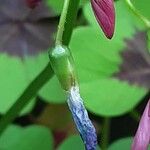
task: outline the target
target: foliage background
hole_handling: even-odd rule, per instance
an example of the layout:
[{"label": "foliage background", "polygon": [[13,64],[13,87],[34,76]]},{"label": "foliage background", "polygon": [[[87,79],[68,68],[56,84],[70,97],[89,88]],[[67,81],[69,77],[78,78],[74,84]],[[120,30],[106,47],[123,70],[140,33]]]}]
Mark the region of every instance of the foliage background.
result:
[{"label": "foliage background", "polygon": [[[134,127],[128,127],[122,122],[118,131],[113,128],[113,125],[117,126],[119,120],[113,123],[113,119],[122,118],[128,116],[125,122],[130,124],[130,116],[136,117],[135,109],[138,109],[141,114],[149,93],[150,82],[149,73],[150,62],[146,59],[149,58],[148,47],[149,41],[148,36],[149,32],[144,25],[128,8],[124,0],[119,0],[115,2],[116,12],[116,27],[115,34],[112,40],[107,40],[104,36],[95,19],[88,0],[82,0],[80,6],[77,20],[70,44],[70,48],[74,58],[80,84],[81,92],[84,102],[97,129],[98,135],[102,134],[103,118],[112,118],[112,124],[111,128],[115,130],[110,133],[110,143],[115,142],[109,146],[108,150],[116,150],[121,147],[126,150],[130,149],[131,141],[137,126],[137,122],[133,121]],[[31,36],[30,41],[28,36],[22,40],[22,35],[17,32],[13,35],[7,23],[0,26],[0,32],[6,41],[0,43],[0,88],[1,92],[0,97],[0,114],[4,115],[28,85],[42,70],[48,62],[48,55],[47,51],[48,47],[52,47],[55,37],[58,21],[63,5],[64,0],[45,0],[44,2],[47,7],[48,13],[39,13],[36,21],[31,20],[32,25],[27,26]],[[50,81],[46,83],[14,122],[15,125],[10,125],[0,139],[0,148],[5,150],[14,149],[22,150],[39,149],[48,150],[56,148],[59,150],[66,150],[71,148],[78,149],[84,149],[80,137],[76,135],[76,131],[66,104],[65,96],[55,76]],[[150,20],[150,14],[148,6],[148,0],[131,0],[136,8],[146,17]],[[13,38],[19,40],[16,45],[22,45],[23,41],[27,47],[27,53],[23,53],[23,47],[13,47]],[[49,41],[48,46],[37,45],[43,41]],[[34,47],[41,47],[32,54],[30,50]],[[4,44],[10,44],[11,53]],[[116,132],[121,132],[118,137],[113,136]],[[21,51],[23,55],[17,55],[17,51]],[[46,39],[39,38],[46,35]],[[121,130],[125,130],[125,134],[122,134]],[[38,36],[35,39],[31,35]],[[121,128],[125,127],[129,129]],[[44,7],[41,12],[43,12]]]}]

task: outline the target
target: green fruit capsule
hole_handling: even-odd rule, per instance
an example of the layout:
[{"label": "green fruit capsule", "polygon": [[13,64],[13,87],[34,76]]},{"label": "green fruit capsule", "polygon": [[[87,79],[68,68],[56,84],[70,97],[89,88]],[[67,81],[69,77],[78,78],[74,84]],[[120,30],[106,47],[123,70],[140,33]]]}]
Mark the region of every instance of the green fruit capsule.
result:
[{"label": "green fruit capsule", "polygon": [[61,85],[64,90],[68,91],[70,90],[72,86],[76,86],[77,84],[77,83],[74,67],[73,59],[71,54],[68,48],[64,46],[58,45],[51,51],[50,50],[49,56],[51,65]]}]

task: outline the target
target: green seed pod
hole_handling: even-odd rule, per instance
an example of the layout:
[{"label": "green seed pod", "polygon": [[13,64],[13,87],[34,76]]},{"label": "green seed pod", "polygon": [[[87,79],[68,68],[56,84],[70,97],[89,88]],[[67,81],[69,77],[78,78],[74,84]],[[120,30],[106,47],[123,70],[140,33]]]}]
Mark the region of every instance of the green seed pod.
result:
[{"label": "green seed pod", "polygon": [[58,45],[51,51],[50,50],[49,56],[51,65],[61,85],[64,90],[69,91],[71,87],[77,85],[77,83],[74,67],[73,59],[71,54],[68,48],[64,46]]}]

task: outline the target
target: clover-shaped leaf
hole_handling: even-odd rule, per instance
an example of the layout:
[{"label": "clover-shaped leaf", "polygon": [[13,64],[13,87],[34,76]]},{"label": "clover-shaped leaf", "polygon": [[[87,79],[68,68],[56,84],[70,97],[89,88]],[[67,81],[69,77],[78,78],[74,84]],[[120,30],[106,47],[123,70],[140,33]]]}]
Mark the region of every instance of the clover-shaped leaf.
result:
[{"label": "clover-shaped leaf", "polygon": [[[44,3],[40,3],[35,9],[30,9],[26,4],[25,0],[13,0],[15,1],[9,0],[0,0],[0,35],[1,33],[0,40],[0,65],[1,69],[0,80],[0,87],[1,91],[0,100],[1,98],[0,105],[0,113],[5,113],[17,99],[22,93],[30,82],[30,81],[36,77],[45,66],[48,61],[47,49],[53,42],[53,34],[56,28],[56,24],[53,19],[48,19],[51,15],[49,10]],[[32,101],[30,105],[24,112],[26,113],[30,111],[34,105]]]},{"label": "clover-shaped leaf", "polygon": [[139,32],[137,33],[136,33],[133,39],[126,39],[127,46],[126,47],[121,53],[122,60],[122,64],[120,66],[119,72],[115,74],[116,77],[122,80],[124,80],[130,83],[135,85],[142,86],[148,89],[150,88],[150,56],[149,51],[147,45],[147,34],[144,32]]},{"label": "clover-shaped leaf", "polygon": [[52,150],[53,148],[53,140],[51,132],[46,128],[44,127],[35,125],[24,128],[18,126],[12,125],[5,130],[5,131],[0,138],[0,149],[11,150],[34,150],[32,149],[41,150]]}]

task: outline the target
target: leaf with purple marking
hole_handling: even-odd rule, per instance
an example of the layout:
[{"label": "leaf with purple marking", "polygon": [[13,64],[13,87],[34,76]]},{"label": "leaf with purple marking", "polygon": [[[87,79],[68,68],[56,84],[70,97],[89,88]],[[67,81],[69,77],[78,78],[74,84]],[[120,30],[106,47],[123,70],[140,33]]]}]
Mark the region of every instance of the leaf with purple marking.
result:
[{"label": "leaf with purple marking", "polygon": [[137,32],[134,36],[134,38],[132,39],[127,39],[125,40],[127,45],[125,49],[121,52],[122,60],[123,58],[122,63],[120,66],[119,72],[115,74],[115,77],[128,82],[131,84],[133,84],[144,87],[148,89],[150,88],[150,56],[149,51],[147,45],[147,40],[148,40],[145,32]]},{"label": "leaf with purple marking", "polygon": [[21,56],[32,54],[32,55],[38,53],[39,51],[47,49],[50,46],[50,42],[53,42],[52,37],[50,41],[50,35],[54,34],[56,24],[52,24],[53,22],[49,19],[45,19],[50,17],[51,16],[50,12],[46,6],[42,3],[41,3],[34,9],[30,9],[26,4],[25,0],[13,0],[15,1],[10,0],[6,0],[4,1],[0,0],[0,48],[0,52],[2,52],[6,53],[10,55]]},{"label": "leaf with purple marking", "polygon": [[[1,99],[0,104],[0,113],[5,113],[20,95],[28,85],[33,78],[38,75],[41,70],[45,67],[45,65],[48,61],[47,52],[47,48],[52,44],[53,40],[53,34],[56,27],[56,23],[54,19],[50,19],[51,13],[44,3],[40,3],[34,10],[30,9],[26,4],[25,0],[0,0],[0,59],[0,66],[1,70],[0,77],[0,87],[1,91],[0,98]],[[30,112],[33,106],[33,102],[31,102],[24,112]]]}]

